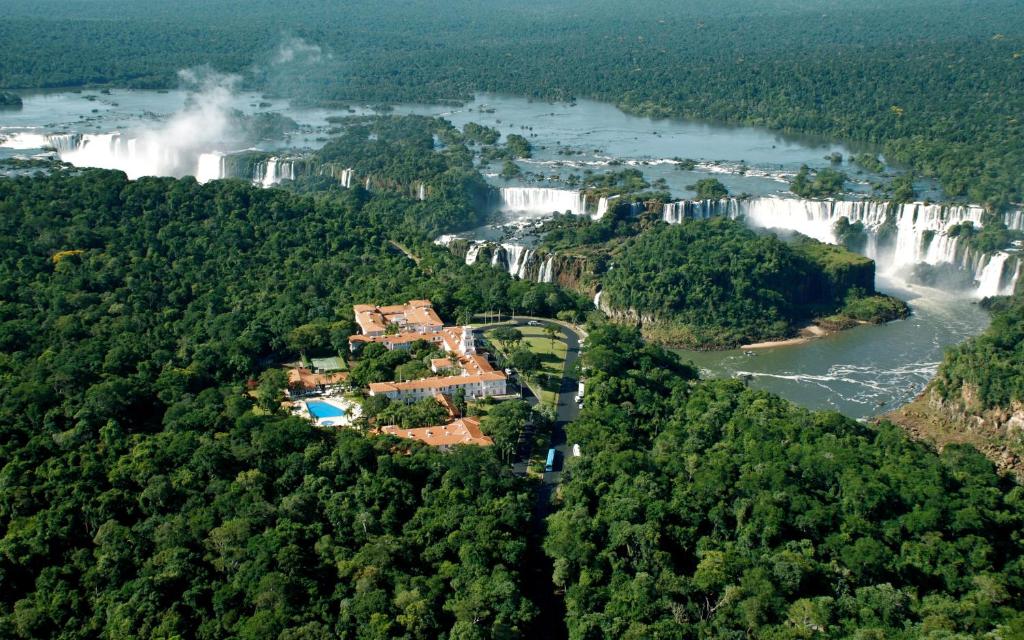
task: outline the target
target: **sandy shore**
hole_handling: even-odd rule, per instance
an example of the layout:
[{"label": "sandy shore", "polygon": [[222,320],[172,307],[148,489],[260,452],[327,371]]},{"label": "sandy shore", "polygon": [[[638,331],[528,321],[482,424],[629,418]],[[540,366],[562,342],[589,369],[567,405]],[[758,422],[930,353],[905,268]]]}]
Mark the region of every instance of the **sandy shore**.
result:
[{"label": "sandy shore", "polygon": [[798,337],[783,340],[759,342],[740,346],[740,349],[762,349],[803,344],[815,339],[829,335],[830,332],[816,325],[810,325],[801,329]]}]

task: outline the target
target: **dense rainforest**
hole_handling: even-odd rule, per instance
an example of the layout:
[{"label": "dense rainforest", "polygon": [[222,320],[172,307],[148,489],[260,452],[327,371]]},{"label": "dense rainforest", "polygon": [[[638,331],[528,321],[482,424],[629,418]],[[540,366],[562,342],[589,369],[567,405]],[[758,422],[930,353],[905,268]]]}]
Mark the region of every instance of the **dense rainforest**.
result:
[{"label": "dense rainforest", "polygon": [[[303,335],[343,336],[351,329],[352,303],[430,297],[443,317],[464,321],[471,313],[513,301],[529,314],[582,313],[581,301],[552,285],[519,281],[485,264],[468,266],[431,242],[435,228],[459,222],[450,212],[468,209],[472,191],[454,189],[421,203],[394,192],[327,188],[313,194],[255,187],[242,181],[128,180],[120,172],[69,169],[45,175],[0,180],[0,536],[0,636],[26,638],[500,638],[535,637],[547,603],[525,576],[549,576],[566,594],[569,637],[783,637],[830,636],[919,637],[930,631],[1012,635],[1020,626],[1022,497],[974,450],[953,447],[938,456],[891,427],[870,428],[831,414],[813,414],[736,383],[700,382],[695,371],[628,328],[596,324],[583,353],[588,405],[568,434],[586,453],[567,466],[560,507],[549,526],[545,545],[554,567],[538,565],[535,485],[512,476],[494,448],[446,453],[357,431],[323,432],[244,393],[244,381],[293,352]],[[375,130],[393,152],[405,134],[388,123]],[[355,154],[361,146],[351,139],[338,152]],[[405,152],[443,154],[409,143]]]},{"label": "dense rainforest", "polygon": [[918,638],[1019,637],[1024,631],[1024,491],[995,473],[992,464],[974,449],[951,444],[939,456],[888,423],[868,427],[833,413],[812,413],[736,381],[696,382],[696,373],[667,352],[643,342],[635,330],[609,325],[590,332],[582,369],[588,379],[587,403],[579,419],[568,426],[568,440],[580,443],[584,454],[568,468],[562,508],[551,517],[545,548],[554,561],[554,581],[566,590],[569,638]]},{"label": "dense rainforest", "polygon": [[264,0],[162,3],[153,1],[67,2],[52,0],[8,0],[0,32],[6,54],[0,58],[0,87],[18,88],[114,85],[154,88],[174,87],[179,69],[205,64],[244,76],[249,86],[311,102],[462,101],[477,91],[507,92],[546,99],[598,98],[641,114],[723,120],[867,143],[881,147],[888,160],[910,165],[919,175],[938,178],[948,194],[998,206],[1021,199],[1024,138],[1020,117],[1024,88],[1024,14],[1015,0],[911,0],[895,3],[880,0],[721,2],[642,0],[625,12],[619,2],[568,0],[531,6],[488,1],[352,3],[316,1],[294,6]]},{"label": "dense rainforest", "polygon": [[[311,324],[339,325],[341,337],[352,331],[351,304],[430,297],[443,317],[457,319],[509,299],[542,316],[573,308],[575,300],[551,286],[514,281],[485,265],[472,270],[428,242],[431,211],[444,218],[446,208],[355,189],[315,196],[259,189],[237,180],[198,185],[192,178],[127,180],[117,171],[71,170],[47,176],[0,180],[1,276],[0,385],[0,473],[4,489],[0,501],[0,635],[7,637],[438,637],[477,637],[482,624],[498,636],[513,634],[532,618],[536,608],[521,596],[519,570],[532,511],[532,490],[480,450],[445,456],[433,450],[365,441],[358,433],[322,434],[300,419],[255,414],[240,384],[292,350],[296,335]],[[418,253],[419,265],[388,242],[401,240]]]}]

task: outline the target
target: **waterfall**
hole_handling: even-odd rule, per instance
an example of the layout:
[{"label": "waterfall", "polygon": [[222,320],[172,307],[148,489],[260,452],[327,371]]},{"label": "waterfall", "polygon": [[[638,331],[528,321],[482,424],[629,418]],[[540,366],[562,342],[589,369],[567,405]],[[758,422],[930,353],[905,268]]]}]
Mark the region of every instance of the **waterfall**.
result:
[{"label": "waterfall", "polygon": [[371,180],[369,176],[368,176],[365,181],[365,188],[368,192],[370,190]]},{"label": "waterfall", "polygon": [[473,265],[476,261],[480,251],[483,245],[482,243],[474,243],[470,245],[465,258],[465,265]]},{"label": "waterfall", "polygon": [[20,150],[30,150],[41,149],[49,147],[59,150],[52,139],[63,136],[51,136],[25,131],[20,132],[8,133],[0,133],[0,147],[9,149]]},{"label": "waterfall", "polygon": [[79,166],[118,170],[124,171],[130,179],[146,176],[180,176],[192,172],[197,165],[198,154],[185,154],[181,147],[164,145],[161,140],[153,138],[127,138],[118,132],[98,134],[54,134],[46,137],[47,146],[54,148],[61,160]]},{"label": "waterfall", "polygon": [[601,197],[599,200],[596,212],[593,217],[594,220],[599,220],[605,216],[608,210],[610,202],[619,198],[620,198],[620,194],[608,197]]},{"label": "waterfall", "polygon": [[510,275],[524,279],[526,278],[528,264],[534,252],[523,245],[508,243],[503,243],[500,245],[503,251],[496,251],[492,260],[492,266],[496,265],[500,266],[500,261],[503,256],[506,263],[506,269]]},{"label": "waterfall", "polygon": [[226,178],[226,158],[225,154],[218,152],[213,152],[209,153],[204,153],[199,156],[195,176],[196,180],[201,184],[214,180],[222,179]]},{"label": "waterfall", "polygon": [[705,219],[715,215],[722,215],[730,217],[736,217],[731,211],[730,203],[732,199],[717,200],[681,201],[666,203],[663,210],[663,220],[671,224],[679,224],[688,219]]},{"label": "waterfall", "polygon": [[[979,297],[984,297],[1000,295],[1010,295],[1013,291],[1013,283],[1003,286],[1005,278],[1005,268],[1010,255],[1004,252],[997,252],[989,257],[978,277],[979,284],[976,293]],[[1012,280],[1016,279],[1016,272]],[[1018,261],[1017,271],[1020,268]]]},{"label": "waterfall", "polygon": [[295,180],[295,164],[293,160],[270,157],[265,161],[257,163],[254,170],[253,183],[266,188],[277,184],[284,180]]},{"label": "waterfall", "polygon": [[[664,205],[663,218],[668,223],[680,223],[684,220],[721,216],[732,218],[744,217],[749,226],[792,230],[824,242],[835,243],[834,225],[843,216],[851,223],[862,223],[867,235],[866,254],[888,272],[893,273],[920,263],[935,265],[947,263],[972,272],[975,280],[982,281],[985,275],[982,270],[986,267],[999,273],[987,274],[986,291],[1011,291],[1016,279],[1016,268],[1005,287],[1000,285],[1006,260],[974,255],[959,243],[959,237],[950,237],[947,233],[952,226],[968,221],[980,228],[984,209],[973,205],[948,205],[916,203],[899,204],[886,202],[815,200],[768,196],[745,199],[730,198],[715,200],[670,202]],[[1018,228],[1024,220],[1020,211],[1005,215],[1004,219],[1011,228]]]},{"label": "waterfall", "polygon": [[341,172],[340,181],[341,185],[346,188],[351,188],[352,180],[354,174],[354,170],[350,168],[346,168]]},{"label": "waterfall", "polygon": [[599,290],[595,294],[593,301],[594,307],[599,310],[601,309],[600,305],[600,301],[603,291]]},{"label": "waterfall", "polygon": [[426,188],[425,184],[421,183],[418,188],[418,194],[417,199],[421,201],[426,200]]},{"label": "waterfall", "polygon": [[57,134],[45,136],[45,144],[55,149],[59,154],[68,153],[77,150],[82,144],[83,138],[82,134]]},{"label": "waterfall", "polygon": [[554,255],[549,255],[542,264],[538,276],[538,282],[543,283],[551,283],[554,279]]},{"label": "waterfall", "polygon": [[1004,222],[1009,229],[1016,230],[1024,230],[1024,212],[1019,210],[1009,212],[1004,215]]},{"label": "waterfall", "polygon": [[500,188],[501,208],[510,211],[518,211],[542,214],[568,211],[577,215],[585,214],[586,205],[586,195],[578,191],[546,188],[520,187]]}]

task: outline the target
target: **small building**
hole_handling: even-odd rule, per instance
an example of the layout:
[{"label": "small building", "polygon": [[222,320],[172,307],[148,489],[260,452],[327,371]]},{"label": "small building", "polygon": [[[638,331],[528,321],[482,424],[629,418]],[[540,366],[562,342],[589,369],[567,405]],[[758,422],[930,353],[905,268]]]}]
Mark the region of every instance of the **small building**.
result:
[{"label": "small building", "polygon": [[415,428],[404,428],[393,425],[380,428],[380,432],[401,438],[414,439],[431,446],[445,448],[455,445],[465,444],[480,446],[490,446],[494,444],[491,438],[483,434],[480,428],[480,419],[476,417],[456,417],[457,410],[449,397],[442,394],[436,394],[435,398],[449,413],[450,421],[444,425]]},{"label": "small building", "polygon": [[411,300],[403,305],[384,306],[364,305],[354,305],[353,309],[356,321],[359,326],[362,335],[372,337],[385,335],[391,326],[397,327],[396,333],[410,333],[427,334],[439,332],[443,327],[443,323],[432,307],[431,300]]},{"label": "small building", "polygon": [[332,388],[336,388],[344,383],[348,376],[347,372],[321,373],[316,373],[306,367],[296,367],[288,370],[288,389],[289,395],[306,395],[316,393],[322,393]]},{"label": "small building", "polygon": [[507,395],[507,380],[504,373],[492,370],[476,374],[465,373],[453,376],[440,376],[400,382],[388,382],[370,383],[369,388],[369,396],[382,395],[394,401],[401,401],[409,403],[431,397],[439,393],[451,395],[460,389],[464,391],[466,398],[471,399]]}]

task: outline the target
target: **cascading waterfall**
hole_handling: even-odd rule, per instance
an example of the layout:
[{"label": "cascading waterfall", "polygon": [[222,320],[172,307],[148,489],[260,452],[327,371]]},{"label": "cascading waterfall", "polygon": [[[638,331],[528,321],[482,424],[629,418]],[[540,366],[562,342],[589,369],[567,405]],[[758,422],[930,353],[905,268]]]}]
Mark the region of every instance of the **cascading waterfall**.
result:
[{"label": "cascading waterfall", "polygon": [[351,168],[346,168],[339,171],[336,165],[326,164],[328,165],[322,165],[319,169],[319,175],[335,177],[343,188],[351,188],[354,175],[354,170]]},{"label": "cascading waterfall", "polygon": [[222,179],[227,177],[227,162],[225,154],[218,152],[213,152],[209,153],[204,153],[199,156],[195,176],[196,180],[202,184],[214,180]]},{"label": "cascading waterfall", "polygon": [[[11,133],[4,133],[0,130],[0,147],[9,149],[20,150],[25,150],[42,149],[48,147],[52,147],[56,149],[56,145],[50,139],[60,137],[26,131],[22,131]],[[70,136],[75,134],[66,134]]]},{"label": "cascading waterfall", "polygon": [[593,217],[594,220],[601,220],[607,212],[611,201],[618,199],[621,195],[615,195],[608,197],[603,197],[599,198],[597,209]]},{"label": "cascading waterfall", "polygon": [[61,160],[74,165],[124,171],[130,179],[146,176],[178,176],[190,173],[195,169],[199,154],[190,155],[190,160],[186,161],[184,150],[163,144],[159,139],[145,138],[128,138],[117,132],[98,134],[54,134],[46,137],[46,143],[56,151]]},{"label": "cascading waterfall", "polygon": [[1019,230],[1024,229],[1024,213],[1020,209],[1006,213],[1004,216],[1004,222],[1009,229]]},{"label": "cascading waterfall", "polygon": [[499,250],[495,252],[492,258],[492,266],[502,266],[502,260],[504,260],[504,264],[508,273],[513,276],[521,279],[525,279],[527,275],[527,269],[530,259],[533,255],[534,251],[522,245],[507,243],[502,243]]},{"label": "cascading waterfall", "polygon": [[523,187],[500,188],[501,208],[505,210],[545,214],[568,211],[577,215],[585,214],[587,196],[578,191],[547,188]]},{"label": "cascading waterfall", "polygon": [[474,265],[478,257],[480,251],[483,245],[480,243],[472,243],[469,248],[466,255],[465,262],[466,265]]},{"label": "cascading waterfall", "polygon": [[538,282],[543,283],[551,283],[554,279],[554,255],[549,255],[542,264],[538,276]]},{"label": "cascading waterfall", "polygon": [[271,187],[285,180],[295,180],[295,164],[293,160],[271,157],[264,161],[257,163],[254,170],[253,183],[264,187]]},{"label": "cascading waterfall", "polygon": [[[898,204],[885,202],[816,200],[776,197],[757,197],[747,199],[729,198],[714,200],[670,202],[664,205],[663,218],[668,223],[680,223],[684,220],[722,216],[732,218],[743,217],[750,226],[792,230],[825,242],[835,243],[834,225],[843,216],[851,223],[862,223],[868,239],[865,253],[891,273],[922,263],[933,265],[950,264],[973,273],[975,280],[985,283],[978,288],[978,296],[1011,291],[1016,281],[1017,268],[1012,276],[1004,278],[1002,274],[1010,257],[1017,258],[1008,254],[1001,258],[974,255],[959,244],[959,238],[946,234],[952,226],[968,221],[980,228],[984,211],[981,207],[970,205],[946,205],[918,203]],[[1020,229],[1024,219],[1019,210],[1003,217],[1010,228]]]},{"label": "cascading waterfall", "polygon": [[599,310],[601,309],[600,305],[600,301],[603,291],[599,289],[595,294],[593,301],[594,307]]},{"label": "cascading waterfall", "polygon": [[83,135],[75,133],[73,134],[57,134],[45,136],[45,146],[51,147],[57,151],[58,155],[71,152],[76,150],[83,145]]},{"label": "cascading waterfall", "polygon": [[681,201],[665,203],[663,213],[663,221],[672,224],[680,224],[683,220],[694,219],[705,219],[715,215],[725,215],[731,217],[737,217],[730,213],[728,203],[731,199],[722,200]]},{"label": "cascading waterfall", "polygon": [[426,184],[421,183],[418,188],[418,194],[417,199],[421,201],[426,201]]},{"label": "cascading waterfall", "polygon": [[1007,295],[1012,293],[1012,286],[1004,285],[1006,265],[1010,255],[1004,252],[998,252],[991,255],[984,265],[978,278],[979,283],[977,291],[978,296],[986,296]]}]

